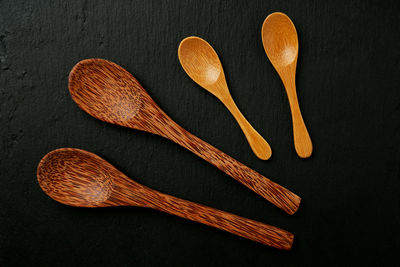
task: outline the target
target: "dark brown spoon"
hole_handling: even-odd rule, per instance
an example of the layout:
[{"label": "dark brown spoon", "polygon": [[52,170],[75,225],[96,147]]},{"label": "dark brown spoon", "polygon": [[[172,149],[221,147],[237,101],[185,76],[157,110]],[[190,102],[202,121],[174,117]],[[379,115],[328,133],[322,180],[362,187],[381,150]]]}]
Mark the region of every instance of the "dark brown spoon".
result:
[{"label": "dark brown spoon", "polygon": [[298,209],[301,198],[285,188],[275,183],[195,136],[185,130],[164,113],[132,75],[122,67],[112,62],[101,59],[87,59],[76,64],[71,71],[69,78],[69,90],[72,97],[79,107],[94,117],[103,121],[152,133],[165,137],[181,145],[212,164],[289,214],[293,214]]},{"label": "dark brown spoon", "polygon": [[287,250],[291,248],[294,235],[282,229],[238,216],[158,192],[133,181],[105,160],[94,154],[83,150],[70,148],[63,148],[52,151],[42,158],[38,166],[37,173],[38,182],[45,193],[55,200],[67,205],[81,207],[137,206],[151,208],[221,229],[229,232],[269,246]]}]

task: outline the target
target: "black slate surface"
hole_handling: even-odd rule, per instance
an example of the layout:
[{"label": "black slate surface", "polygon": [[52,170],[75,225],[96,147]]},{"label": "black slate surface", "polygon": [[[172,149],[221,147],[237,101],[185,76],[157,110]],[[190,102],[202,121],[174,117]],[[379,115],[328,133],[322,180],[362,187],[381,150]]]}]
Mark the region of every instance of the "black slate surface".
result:
[{"label": "black slate surface", "polygon": [[[398,265],[399,237],[400,96],[399,1],[111,1],[2,1],[0,5],[0,130],[1,146],[0,169],[0,266],[228,266],[353,266],[357,265],[392,266]],[[36,165],[47,152],[60,147],[82,148],[100,155],[138,182],[167,193],[287,229],[295,234],[295,242],[291,252],[279,251],[212,228],[147,209],[134,208],[81,209],[64,206],[52,200],[42,192],[36,181]],[[249,166],[302,196],[303,200],[300,210],[293,216],[287,215],[209,164],[174,143],[156,136],[104,123],[91,117],[77,107],[68,93],[67,80],[70,69],[80,60],[91,57],[105,58],[116,62],[134,74],[160,106],[183,127]],[[289,106],[281,81],[264,53],[260,32],[263,19],[275,10],[287,13],[296,24],[300,43],[297,81],[300,104],[315,148],[311,159],[300,160],[293,149]],[[213,45],[222,60],[231,93],[244,114],[273,147],[273,158],[267,162],[261,161],[254,156],[234,119],[217,99],[195,84],[186,75],[178,62],[177,48],[180,41],[191,34],[202,37]]]}]

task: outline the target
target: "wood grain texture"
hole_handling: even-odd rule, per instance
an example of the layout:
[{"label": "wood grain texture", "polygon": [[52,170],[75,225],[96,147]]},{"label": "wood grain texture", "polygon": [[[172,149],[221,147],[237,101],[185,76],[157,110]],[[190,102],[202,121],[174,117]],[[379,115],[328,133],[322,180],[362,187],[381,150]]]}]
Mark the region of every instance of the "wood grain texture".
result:
[{"label": "wood grain texture", "polygon": [[156,134],[167,138],[181,145],[212,164],[289,214],[295,213],[300,204],[301,198],[287,189],[275,183],[226,154],[185,130],[164,113],[161,109],[151,98],[135,78],[127,71],[118,65],[109,61],[101,59],[88,59],[80,62],[72,69],[69,79],[69,89],[72,97],[79,107],[94,117],[107,122]]},{"label": "wood grain texture", "polygon": [[43,191],[52,198],[61,203],[72,206],[83,207],[137,206],[151,208],[220,229],[257,242],[280,249],[290,250],[294,238],[293,234],[278,228],[202,205],[158,192],[133,181],[105,160],[92,153],[83,150],[70,148],[63,148],[49,152],[40,162],[37,169],[37,179]]},{"label": "wood grain texture", "polygon": [[250,146],[256,156],[263,160],[268,160],[272,154],[271,148],[267,141],[256,131],[243,115],[232,98],[227,85],[223,68],[218,56],[212,46],[207,42],[201,38],[193,36],[192,37],[188,37],[181,41],[178,50],[178,54],[179,60],[183,68],[189,77],[199,85],[217,97],[226,107],[231,113],[236,120],[245,135]]},{"label": "wood grain texture", "polygon": [[296,69],[298,54],[298,42],[297,33],[294,25],[288,16],[280,12],[276,12],[269,15],[264,21],[261,32],[264,49],[269,59],[281,78],[285,87],[288,98],[292,116],[293,133],[295,149],[299,157],[303,158],[307,158],[311,156],[313,148],[312,143],[301,113],[298,101],[295,82]]},{"label": "wood grain texture", "polygon": [[[400,246],[400,193],[400,135],[399,14],[400,2],[396,0],[314,1],[253,0],[249,1],[193,0],[181,1],[166,0],[126,1],[95,0],[54,1],[0,0],[0,266],[34,266],[85,267],[97,265],[108,266],[289,266],[398,266]],[[46,153],[58,147],[77,147],[99,154],[137,181],[160,191],[284,228],[296,234],[291,252],[280,251],[215,230],[143,208],[119,208],[85,209],[63,208],[44,194],[36,182],[36,165]],[[288,216],[216,168],[174,144],[156,136],[100,122],[80,110],[73,102],[67,89],[69,71],[79,60],[93,57],[110,59],[133,73],[161,108],[184,128],[248,166],[301,196],[302,204],[295,216]],[[221,59],[232,96],[243,113],[272,147],[273,155],[269,161],[261,161],[250,152],[247,142],[231,117],[209,93],[195,85],[181,68],[176,52],[181,39],[191,35],[200,36],[212,44]],[[300,107],[314,147],[312,157],[302,161],[294,151],[290,108],[283,84],[264,52],[260,32],[265,16],[277,11],[287,13],[296,26],[299,44],[296,84]]]}]

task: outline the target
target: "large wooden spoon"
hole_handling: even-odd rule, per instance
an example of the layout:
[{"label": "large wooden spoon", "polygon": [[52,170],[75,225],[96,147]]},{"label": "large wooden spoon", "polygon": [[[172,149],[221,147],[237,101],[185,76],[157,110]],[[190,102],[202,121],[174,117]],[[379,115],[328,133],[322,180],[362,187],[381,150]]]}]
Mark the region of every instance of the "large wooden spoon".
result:
[{"label": "large wooden spoon", "polygon": [[181,145],[212,164],[289,214],[293,214],[298,208],[301,201],[300,197],[249,168],[212,146],[186,131],[165,114],[161,109],[151,98],[145,90],[130,73],[115,63],[101,59],[88,59],[80,62],[72,69],[69,78],[69,89],[72,97],[79,107],[94,117],[106,122],[112,123],[131,128],[145,131],[165,137]]},{"label": "large wooden spoon", "polygon": [[265,51],[269,59],[279,75],[284,84],[289,101],[292,116],[294,143],[296,151],[299,157],[304,158],[309,157],[312,153],[313,148],[311,140],[303,119],[300,109],[297,96],[295,83],[296,67],[298,55],[298,42],[297,33],[294,25],[288,16],[280,12],[276,12],[269,15],[265,20],[262,27],[262,40]]},{"label": "large wooden spoon", "polygon": [[228,88],[225,77],[222,65],[217,54],[211,45],[201,38],[193,36],[194,37],[188,37],[181,41],[178,51],[178,57],[183,68],[190,78],[203,88],[211,93],[219,99],[231,113],[238,123],[246,137],[251,148],[256,156],[262,160],[266,160],[270,158],[272,153],[270,146],[267,142],[251,125],[242,114],[233,100]]},{"label": "large wooden spoon", "polygon": [[130,179],[105,160],[94,154],[83,150],[70,148],[62,148],[50,152],[40,161],[37,171],[37,179],[43,191],[53,199],[67,205],[81,207],[137,206],[151,208],[221,229],[263,244],[286,250],[291,248],[293,240],[293,234],[278,228],[195,203],[164,194],[144,186]]}]

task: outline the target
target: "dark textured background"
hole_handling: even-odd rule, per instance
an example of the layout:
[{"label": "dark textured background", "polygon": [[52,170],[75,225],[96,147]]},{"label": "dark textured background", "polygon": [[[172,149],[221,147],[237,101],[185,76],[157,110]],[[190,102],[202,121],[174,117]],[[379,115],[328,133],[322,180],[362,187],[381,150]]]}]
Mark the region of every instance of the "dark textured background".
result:
[{"label": "dark textured background", "polygon": [[[235,265],[310,266],[354,264],[395,266],[399,246],[399,168],[400,96],[399,1],[173,1],[8,1],[0,0],[0,136],[1,140],[0,193],[0,266],[86,266],[169,265],[174,266]],[[158,190],[287,229],[296,235],[292,252],[282,252],[208,227],[154,211],[140,208],[81,209],[64,206],[52,200],[42,192],[36,181],[36,165],[48,151],[62,147],[82,148],[100,155],[139,182]],[[159,105],[183,127],[249,166],[302,196],[302,206],[295,216],[287,215],[220,171],[174,143],[156,136],[107,124],[92,118],[76,106],[68,93],[67,82],[69,71],[81,59],[99,57],[114,61],[133,73]],[[289,106],[281,81],[264,53],[260,33],[262,22],[268,14],[276,11],[286,12],[292,19],[298,30],[300,45],[297,80],[300,103],[315,148],[311,159],[302,160],[297,157],[293,147]],[[190,80],[179,65],[177,51],[179,41],[190,35],[202,36],[213,45],[222,60],[232,95],[247,118],[272,145],[273,158],[265,163],[254,156],[234,119],[218,100]]]}]

